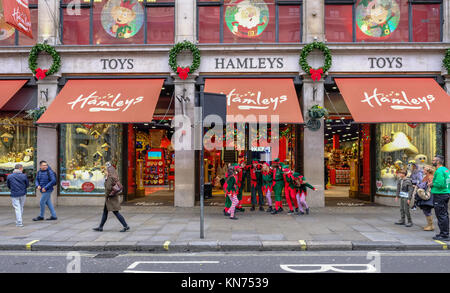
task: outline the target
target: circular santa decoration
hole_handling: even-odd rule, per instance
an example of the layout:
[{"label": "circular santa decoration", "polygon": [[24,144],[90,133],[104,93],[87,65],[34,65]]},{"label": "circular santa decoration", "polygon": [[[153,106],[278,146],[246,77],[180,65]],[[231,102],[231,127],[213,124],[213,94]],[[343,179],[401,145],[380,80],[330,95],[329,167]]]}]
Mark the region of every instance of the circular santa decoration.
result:
[{"label": "circular santa decoration", "polygon": [[267,4],[262,0],[230,0],[226,2],[225,21],[230,32],[237,37],[244,38],[257,38],[263,33],[267,26],[269,21],[269,10]]}]

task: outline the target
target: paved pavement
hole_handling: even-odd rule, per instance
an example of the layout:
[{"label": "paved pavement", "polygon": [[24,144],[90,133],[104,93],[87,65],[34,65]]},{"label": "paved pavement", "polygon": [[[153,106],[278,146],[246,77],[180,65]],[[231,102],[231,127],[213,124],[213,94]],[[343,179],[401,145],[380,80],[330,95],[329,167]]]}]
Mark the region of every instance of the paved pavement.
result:
[{"label": "paved pavement", "polygon": [[430,239],[437,233],[422,231],[426,219],[420,210],[413,212],[414,227],[408,228],[393,224],[399,218],[399,211],[396,207],[373,206],[341,206],[311,209],[311,214],[302,216],[282,214],[276,215],[258,211],[251,212],[248,207],[244,213],[238,213],[239,220],[233,221],[223,216],[221,207],[205,207],[205,239],[199,239],[199,207],[191,208],[181,208],[154,206],[124,206],[122,212],[131,227],[129,232],[119,233],[121,226],[111,212],[103,232],[96,232],[91,229],[97,226],[100,220],[102,208],[96,207],[57,207],[58,220],[35,222],[31,220],[39,211],[35,208],[25,208],[24,228],[17,228],[14,223],[14,213],[12,207],[0,207],[0,250],[65,250],[94,251],[113,250],[136,251],[174,251],[285,250],[438,250],[447,249],[447,243],[439,243]]}]

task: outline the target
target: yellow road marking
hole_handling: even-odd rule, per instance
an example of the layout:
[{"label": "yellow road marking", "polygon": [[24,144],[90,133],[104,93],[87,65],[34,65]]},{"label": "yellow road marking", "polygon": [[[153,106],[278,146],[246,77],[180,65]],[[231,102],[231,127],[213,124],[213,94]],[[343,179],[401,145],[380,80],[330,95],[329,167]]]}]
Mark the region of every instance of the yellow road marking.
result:
[{"label": "yellow road marking", "polygon": [[170,241],[165,241],[164,246],[163,244],[164,249],[168,251],[169,249],[169,247]]},{"label": "yellow road marking", "polygon": [[435,240],[435,242],[441,244],[443,249],[443,250],[447,250],[448,248],[447,243],[437,240]]},{"label": "yellow road marking", "polygon": [[305,240],[298,240],[298,242],[299,242],[301,246],[301,250],[304,251],[305,251],[307,247],[306,242]]},{"label": "yellow road marking", "polygon": [[31,250],[31,245],[39,241],[40,240],[34,240],[26,244],[26,248],[27,250]]}]

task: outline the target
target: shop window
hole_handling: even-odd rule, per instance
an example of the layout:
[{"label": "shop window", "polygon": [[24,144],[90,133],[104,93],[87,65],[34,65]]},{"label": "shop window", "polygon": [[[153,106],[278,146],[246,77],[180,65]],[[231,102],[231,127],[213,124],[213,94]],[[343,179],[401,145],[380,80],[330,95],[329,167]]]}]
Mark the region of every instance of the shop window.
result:
[{"label": "shop window", "polygon": [[154,0],[83,0],[76,16],[69,8],[70,0],[64,0],[61,2],[62,39],[62,44],[157,44],[168,44],[174,42],[174,25],[175,21],[174,8],[175,4],[173,0],[158,1]]},{"label": "shop window", "polygon": [[12,173],[15,165],[21,163],[24,167],[24,172],[27,176],[30,182],[30,186],[28,189],[28,194],[34,194],[35,167],[36,165],[35,159],[36,135],[36,128],[31,120],[27,120],[24,116],[18,117],[7,117],[3,116],[1,119],[0,128],[0,194],[8,194],[9,196],[10,191],[6,184],[6,179],[8,175]]},{"label": "shop window", "polygon": [[33,37],[32,39],[22,33],[17,31],[12,27],[7,24],[4,20],[3,11],[0,14],[0,46],[28,45],[35,45],[37,41],[38,31],[38,11],[37,0],[32,0],[34,1],[29,1],[29,6],[30,14],[32,25],[32,31]]},{"label": "shop window", "polygon": [[118,173],[121,174],[121,169],[122,129],[120,125],[112,124],[63,124],[61,127],[61,137],[60,152],[61,156],[60,175],[61,182],[60,190],[60,194],[67,195],[93,195],[104,194],[104,166],[107,161],[118,168]]},{"label": "shop window", "polygon": [[280,42],[297,43],[301,41],[301,13],[302,15],[301,1],[258,0],[254,1],[244,0],[243,1],[233,0],[215,1],[197,0],[198,12],[198,37],[200,43],[271,43]]},{"label": "shop window", "polygon": [[412,124],[400,123],[390,124],[377,124],[376,133],[376,193],[380,195],[396,196],[397,178],[396,172],[400,169],[406,169],[410,172],[411,167],[407,164],[414,160],[420,169],[425,165],[431,165],[432,158],[437,154],[442,154],[442,133],[440,124]]},{"label": "shop window", "polygon": [[442,4],[442,0],[431,0],[424,4],[424,1],[418,0],[326,0],[325,15],[325,24],[326,38],[328,42],[438,42],[441,40]]}]

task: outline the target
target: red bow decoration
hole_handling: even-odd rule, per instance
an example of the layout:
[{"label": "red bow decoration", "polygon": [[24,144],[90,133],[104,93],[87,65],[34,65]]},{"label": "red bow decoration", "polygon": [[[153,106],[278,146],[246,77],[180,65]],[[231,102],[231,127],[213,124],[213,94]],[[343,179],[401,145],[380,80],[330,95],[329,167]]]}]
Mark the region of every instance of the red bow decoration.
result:
[{"label": "red bow decoration", "polygon": [[408,123],[406,124],[412,128],[416,128],[418,124],[416,123]]},{"label": "red bow decoration", "polygon": [[323,73],[323,69],[322,68],[316,69],[311,68],[309,74],[310,72],[311,77],[313,81],[319,81],[321,78]]},{"label": "red bow decoration", "polygon": [[179,74],[180,79],[185,80],[188,76],[188,72],[189,74],[190,69],[189,67],[183,68],[182,67],[178,67],[177,70],[178,76]]},{"label": "red bow decoration", "polygon": [[46,76],[46,74],[48,70],[46,69],[42,70],[41,68],[37,68],[36,70],[36,74],[35,74],[37,79],[39,80],[40,79],[44,79]]}]

